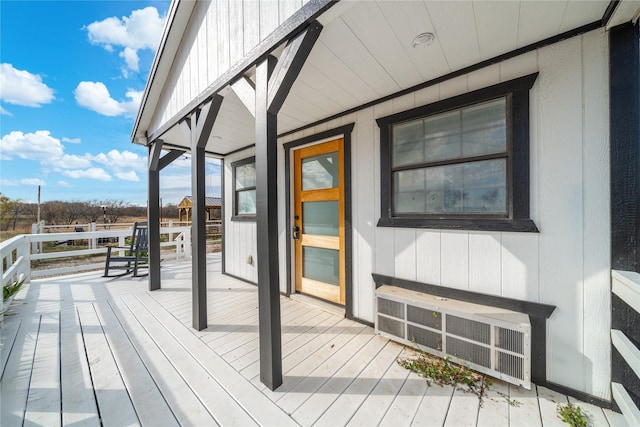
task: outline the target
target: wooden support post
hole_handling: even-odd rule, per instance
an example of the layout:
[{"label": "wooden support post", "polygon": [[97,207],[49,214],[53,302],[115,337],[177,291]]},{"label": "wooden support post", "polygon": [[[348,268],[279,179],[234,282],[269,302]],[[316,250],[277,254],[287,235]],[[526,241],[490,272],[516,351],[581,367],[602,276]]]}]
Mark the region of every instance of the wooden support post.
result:
[{"label": "wooden support post", "polygon": [[194,329],[201,330],[207,327],[206,238],[205,201],[205,148],[223,99],[220,95],[215,95],[210,102],[206,103],[198,110],[192,113],[190,117],[180,122],[181,127],[190,142],[192,166],[192,266],[192,298],[193,312],[192,325]]},{"label": "wooden support post", "polygon": [[161,288],[160,265],[160,210],[159,201],[160,197],[159,180],[159,162],[162,145],[162,140],[156,140],[149,148],[148,188],[148,237],[149,267],[149,290],[153,291]]},{"label": "wooden support post", "polygon": [[[290,41],[281,55],[281,59],[276,65],[275,58],[269,57],[257,64],[256,71],[255,106],[256,128],[256,203],[259,311],[260,380],[272,390],[278,388],[282,383],[281,329],[280,306],[278,236],[277,173],[277,115],[314,44],[319,36],[322,26],[315,21],[304,31]],[[242,91],[250,90],[250,85],[242,84]]]}]

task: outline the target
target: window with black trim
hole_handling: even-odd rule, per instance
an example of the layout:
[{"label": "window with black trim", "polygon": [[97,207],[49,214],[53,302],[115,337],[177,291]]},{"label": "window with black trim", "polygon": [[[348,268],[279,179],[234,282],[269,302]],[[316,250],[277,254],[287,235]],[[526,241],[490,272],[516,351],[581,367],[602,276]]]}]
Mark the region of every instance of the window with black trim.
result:
[{"label": "window with black trim", "polygon": [[256,180],[255,157],[252,157],[235,162],[231,164],[233,176],[233,213],[232,220],[255,220],[256,214]]},{"label": "window with black trim", "polygon": [[534,74],[376,120],[381,130],[381,217],[378,226],[514,231],[538,231],[529,217],[529,91],[538,75]]}]

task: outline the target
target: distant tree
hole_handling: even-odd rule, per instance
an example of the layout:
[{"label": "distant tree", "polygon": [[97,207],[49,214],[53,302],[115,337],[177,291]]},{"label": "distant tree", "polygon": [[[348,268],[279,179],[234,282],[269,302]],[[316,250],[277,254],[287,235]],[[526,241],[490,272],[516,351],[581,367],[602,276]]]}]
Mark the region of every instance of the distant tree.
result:
[{"label": "distant tree", "polygon": [[123,216],[128,205],[127,203],[121,200],[105,200],[101,202],[101,206],[106,206],[106,215],[108,222],[113,224],[117,223],[118,219]]},{"label": "distant tree", "polygon": [[50,224],[55,224],[66,223],[66,209],[65,202],[59,201],[50,201],[41,204],[41,219],[45,221],[45,223]]},{"label": "distant tree", "polygon": [[84,207],[84,202],[74,201],[72,202],[63,202],[64,208],[61,213],[61,220],[66,224],[71,224],[81,218]]},{"label": "distant tree", "polygon": [[171,203],[163,207],[163,218],[168,218],[166,219],[174,218],[178,218],[178,208],[176,204]]},{"label": "distant tree", "polygon": [[15,231],[17,219],[23,204],[20,199],[13,200],[6,196],[0,193],[0,230],[8,230],[11,225]]},{"label": "distant tree", "polygon": [[98,222],[98,218],[101,218],[103,215],[103,211],[102,206],[100,201],[96,200],[91,200],[93,201],[84,202],[82,207],[81,216],[84,220],[90,223],[94,222]]}]

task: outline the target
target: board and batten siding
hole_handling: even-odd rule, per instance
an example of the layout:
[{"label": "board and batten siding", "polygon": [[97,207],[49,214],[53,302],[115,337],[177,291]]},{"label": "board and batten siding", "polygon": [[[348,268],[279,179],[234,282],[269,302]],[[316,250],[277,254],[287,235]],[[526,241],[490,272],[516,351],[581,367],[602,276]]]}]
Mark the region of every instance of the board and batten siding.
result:
[{"label": "board and batten siding", "polygon": [[186,29],[166,84],[160,98],[156,111],[162,113],[155,115],[149,129],[157,129],[170,119],[259,44],[263,40],[310,0],[216,0],[196,3]]},{"label": "board and batten siding", "polygon": [[[374,287],[371,272],[427,283],[554,305],[558,307],[547,323],[547,380],[604,399],[610,399],[610,281],[608,41],[605,30],[599,29],[441,83],[283,138],[284,143],[347,124],[355,122],[352,138],[353,256],[353,312],[355,317],[372,322],[374,318]],[[375,227],[380,215],[380,184],[379,165],[379,131],[375,119],[526,75],[539,71],[539,76],[530,93],[530,176],[531,216],[541,233],[479,232]],[[284,221],[281,217],[280,263],[284,264]],[[282,213],[285,195],[283,190],[278,195]],[[279,158],[281,170],[285,159]]]},{"label": "board and batten siding", "polygon": [[[224,198],[225,202],[224,219],[224,228],[225,232],[224,245],[224,258],[225,262],[224,271],[229,274],[242,279],[253,283],[257,283],[257,231],[255,221],[232,221],[234,196],[233,191],[233,172],[231,164],[237,161],[251,157],[255,155],[255,149],[252,148],[226,157],[224,161]],[[247,263],[247,257],[252,256],[252,264]]]}]

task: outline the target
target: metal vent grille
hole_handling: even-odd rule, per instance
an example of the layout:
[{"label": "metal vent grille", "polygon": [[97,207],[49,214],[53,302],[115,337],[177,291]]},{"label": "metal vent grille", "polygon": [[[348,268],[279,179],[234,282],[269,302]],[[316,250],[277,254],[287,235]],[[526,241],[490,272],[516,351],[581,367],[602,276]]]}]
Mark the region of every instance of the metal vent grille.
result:
[{"label": "metal vent grille", "polygon": [[522,357],[515,355],[498,351],[496,353],[496,370],[500,372],[515,378],[524,379],[523,361]]},{"label": "metal vent grille", "polygon": [[385,332],[397,337],[404,339],[404,324],[400,321],[385,317],[379,317],[378,324],[378,330]]},{"label": "metal vent grille", "polygon": [[447,315],[447,332],[462,337],[487,344],[489,344],[491,339],[491,328],[489,324],[484,323],[451,315]]},{"label": "metal vent grille", "polygon": [[435,311],[423,309],[419,307],[408,305],[407,308],[407,320],[410,322],[416,323],[420,325],[429,327],[435,329],[442,330],[442,313]]},{"label": "metal vent grille", "polygon": [[531,326],[527,315],[506,310],[492,308],[488,311],[486,306],[458,301],[448,300],[389,286],[383,286],[376,291],[377,298],[376,332],[407,345],[413,345],[429,353],[442,357],[449,356],[452,361],[463,364],[473,369],[530,389]]},{"label": "metal vent grille", "polygon": [[497,328],[496,339],[495,346],[503,349],[522,354],[524,346],[524,335],[522,332],[505,328]]},{"label": "metal vent grille", "polygon": [[404,318],[404,303],[394,301],[389,299],[379,298],[378,301],[378,312],[380,313],[389,315],[398,318]]},{"label": "metal vent grille", "polygon": [[438,351],[442,351],[442,335],[438,333],[411,325],[407,325],[408,337],[409,340],[421,345],[425,346]]},{"label": "metal vent grille", "polygon": [[446,353],[463,361],[464,361],[485,367],[490,368],[491,364],[490,349],[486,347],[475,344],[468,341],[464,341],[453,337],[448,337],[446,343]]}]

